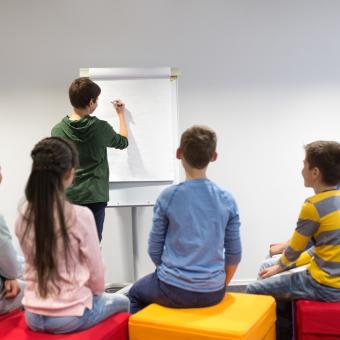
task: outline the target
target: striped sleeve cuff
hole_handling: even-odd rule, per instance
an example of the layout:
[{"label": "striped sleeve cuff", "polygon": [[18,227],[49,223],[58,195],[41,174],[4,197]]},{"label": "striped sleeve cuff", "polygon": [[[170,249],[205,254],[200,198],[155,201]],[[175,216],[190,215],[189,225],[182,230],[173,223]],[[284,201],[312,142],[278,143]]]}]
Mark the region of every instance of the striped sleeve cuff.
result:
[{"label": "striped sleeve cuff", "polygon": [[307,252],[311,258],[312,257],[314,256],[315,248],[315,247],[313,246],[307,249]]},{"label": "striped sleeve cuff", "polygon": [[285,270],[288,269],[289,265],[285,265],[282,260],[282,257],[281,257],[278,262],[279,266]]}]

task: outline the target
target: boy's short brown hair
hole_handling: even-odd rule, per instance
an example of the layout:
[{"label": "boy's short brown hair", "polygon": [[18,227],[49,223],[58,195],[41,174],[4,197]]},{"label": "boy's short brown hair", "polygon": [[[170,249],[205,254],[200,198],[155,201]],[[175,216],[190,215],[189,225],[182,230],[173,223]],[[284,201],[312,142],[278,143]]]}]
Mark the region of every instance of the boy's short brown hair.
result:
[{"label": "boy's short brown hair", "polygon": [[184,131],[181,137],[180,146],[184,158],[191,167],[199,169],[203,169],[208,165],[212,158],[216,149],[217,138],[215,132],[209,128],[204,126],[194,126]]},{"label": "boy's short brown hair", "polygon": [[316,141],[305,145],[306,160],[309,164],[310,169],[316,167],[321,171],[322,177],[324,183],[330,185],[336,185],[340,183],[340,143],[333,141]]},{"label": "boy's short brown hair", "polygon": [[69,96],[71,104],[75,108],[79,108],[83,109],[87,107],[92,99],[95,102],[101,92],[101,90],[99,86],[87,77],[81,77],[74,80],[70,86],[69,91]]}]

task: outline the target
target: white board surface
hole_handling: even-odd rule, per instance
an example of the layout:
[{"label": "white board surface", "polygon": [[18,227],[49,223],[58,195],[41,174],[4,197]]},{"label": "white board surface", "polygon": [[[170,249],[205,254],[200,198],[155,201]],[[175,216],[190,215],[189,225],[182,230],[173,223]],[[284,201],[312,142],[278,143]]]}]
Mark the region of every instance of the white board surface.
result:
[{"label": "white board surface", "polygon": [[168,181],[174,179],[174,167],[173,162],[174,152],[171,101],[171,80],[167,79],[138,79],[106,80],[96,81],[102,91],[98,101],[97,116],[111,123],[117,132],[119,124],[117,115],[110,102],[116,99],[120,99],[126,104],[126,119],[129,136],[129,145],[127,149],[121,150],[108,148],[108,159],[110,166],[110,182],[155,181]]}]

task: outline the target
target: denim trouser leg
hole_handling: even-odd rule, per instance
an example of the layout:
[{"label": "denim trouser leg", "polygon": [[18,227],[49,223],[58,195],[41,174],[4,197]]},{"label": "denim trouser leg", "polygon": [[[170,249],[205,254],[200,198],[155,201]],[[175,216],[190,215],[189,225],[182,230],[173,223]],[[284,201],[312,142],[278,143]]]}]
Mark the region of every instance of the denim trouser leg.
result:
[{"label": "denim trouser leg", "polygon": [[110,316],[119,312],[129,312],[130,308],[130,304],[129,300],[125,295],[119,294],[114,294],[104,293],[99,296],[94,296],[94,301],[92,310],[86,309],[86,310],[83,316],[87,319],[86,324],[78,329],[80,330],[88,328],[104,320]]},{"label": "denim trouser leg", "polygon": [[260,278],[259,274],[265,269],[270,267],[277,263],[281,255],[275,255],[271,257],[268,256],[261,264],[259,268],[258,275],[258,279],[260,279]]},{"label": "denim trouser leg", "polygon": [[110,294],[104,293],[101,295],[93,297],[93,305],[92,309],[85,309],[83,316],[58,317],[42,316],[26,311],[26,320],[30,328],[35,331],[39,331],[58,334],[67,333],[84,330],[102,321],[112,315],[119,312],[129,312],[129,301],[126,296],[118,294]]},{"label": "denim trouser leg", "polygon": [[174,308],[195,308],[211,306],[220,302],[223,298],[225,294],[225,287],[219,291],[204,293],[185,290],[178,287],[172,286],[165,283],[160,280],[159,279],[156,272],[139,279],[131,288],[129,292],[129,297],[131,304],[131,313],[135,313],[152,303],[157,303],[163,306]]},{"label": "denim trouser leg", "polygon": [[92,212],[94,216],[96,224],[99,240],[101,243],[102,238],[103,228],[105,216],[105,209],[107,206],[107,202],[101,202],[97,203],[93,203],[85,204],[84,206],[88,207]]},{"label": "denim trouser leg", "polygon": [[277,301],[277,319],[278,339],[280,339],[280,331],[284,332],[292,328],[292,321],[287,312],[284,312],[284,309],[288,310],[290,309],[289,305],[292,300],[298,299],[302,299],[324,301],[340,301],[340,289],[334,288],[317,283],[311,276],[307,270],[305,271],[276,276],[266,279],[256,281],[247,286],[247,293],[256,294],[272,295]]},{"label": "denim trouser leg", "polygon": [[278,299],[285,300],[303,299],[325,301],[340,301],[340,289],[334,288],[320,284],[313,279],[307,270],[305,271],[291,273],[284,275],[280,275],[261,280],[256,281],[247,286],[247,293],[271,295]]}]

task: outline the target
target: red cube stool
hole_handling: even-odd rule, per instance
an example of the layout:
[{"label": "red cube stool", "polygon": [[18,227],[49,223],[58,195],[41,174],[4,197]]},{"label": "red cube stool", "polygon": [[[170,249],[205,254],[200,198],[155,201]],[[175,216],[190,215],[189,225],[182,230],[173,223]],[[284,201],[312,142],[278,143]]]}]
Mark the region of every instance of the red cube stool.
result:
[{"label": "red cube stool", "polygon": [[0,315],[0,339],[3,340],[76,340],[128,340],[128,322],[130,315],[129,313],[120,313],[110,317],[98,324],[86,330],[74,333],[64,334],[57,334],[59,335],[31,331],[26,324],[24,312],[19,310],[17,310],[5,315]]},{"label": "red cube stool", "polygon": [[294,308],[295,334],[295,340],[331,340],[340,339],[340,302],[323,302],[303,300],[296,300]]}]

